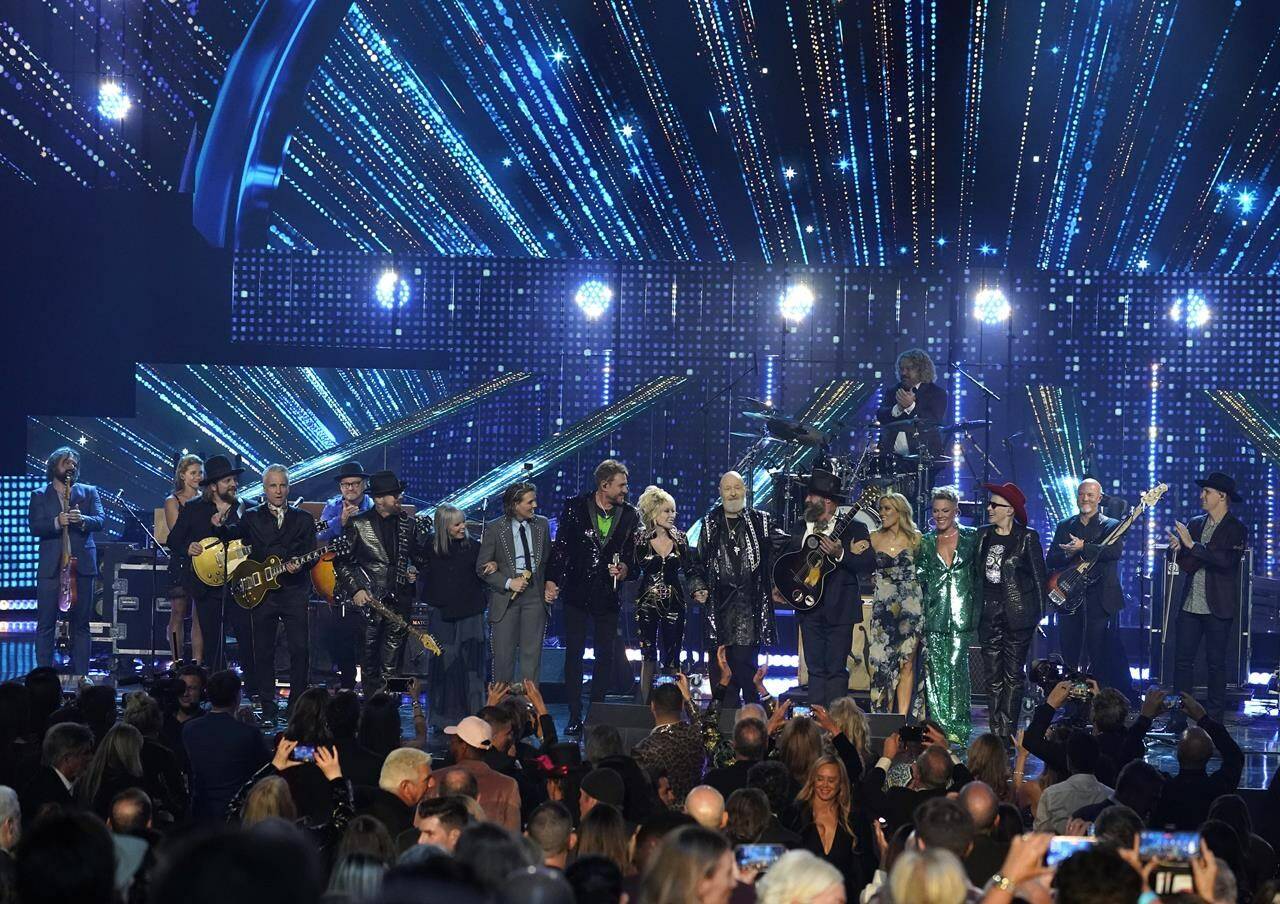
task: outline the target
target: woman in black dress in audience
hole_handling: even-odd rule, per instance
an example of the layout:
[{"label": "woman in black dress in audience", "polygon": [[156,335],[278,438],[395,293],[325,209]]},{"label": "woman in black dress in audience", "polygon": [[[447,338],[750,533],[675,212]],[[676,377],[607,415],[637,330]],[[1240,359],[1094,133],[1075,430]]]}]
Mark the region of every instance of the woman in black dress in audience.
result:
[{"label": "woman in black dress in audience", "polygon": [[839,869],[845,879],[847,900],[857,901],[860,892],[872,877],[877,865],[870,824],[864,812],[853,810],[851,785],[844,762],[836,756],[826,755],[817,759],[810,769],[807,779],[796,800],[797,806],[795,823],[792,827],[801,837],[802,847]]}]

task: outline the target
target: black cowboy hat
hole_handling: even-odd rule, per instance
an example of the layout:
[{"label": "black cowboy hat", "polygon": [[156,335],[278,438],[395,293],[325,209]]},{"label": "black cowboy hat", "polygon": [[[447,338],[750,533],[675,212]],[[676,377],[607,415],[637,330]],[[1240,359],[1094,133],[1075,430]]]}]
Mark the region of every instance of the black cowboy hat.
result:
[{"label": "black cowboy hat", "polygon": [[815,468],[808,479],[805,489],[807,494],[813,494],[825,497],[839,503],[846,502],[840,477],[829,471]]},{"label": "black cowboy hat", "polygon": [[371,498],[376,498],[385,495],[400,495],[408,486],[400,481],[391,470],[381,470],[369,476],[369,484],[368,493]]},{"label": "black cowboy hat", "polygon": [[366,480],[370,480],[370,475],[364,472],[362,464],[356,460],[350,460],[341,465],[335,477],[337,482],[350,478],[360,478]]},{"label": "black cowboy hat", "polygon": [[200,482],[200,486],[208,486],[230,476],[238,476],[244,472],[245,468],[234,468],[231,462],[225,455],[213,455],[203,463],[204,476]]},{"label": "black cowboy hat", "polygon": [[1212,489],[1225,493],[1232,502],[1241,502],[1243,498],[1236,490],[1236,484],[1234,478],[1222,472],[1212,472],[1206,478],[1195,481],[1198,486]]}]

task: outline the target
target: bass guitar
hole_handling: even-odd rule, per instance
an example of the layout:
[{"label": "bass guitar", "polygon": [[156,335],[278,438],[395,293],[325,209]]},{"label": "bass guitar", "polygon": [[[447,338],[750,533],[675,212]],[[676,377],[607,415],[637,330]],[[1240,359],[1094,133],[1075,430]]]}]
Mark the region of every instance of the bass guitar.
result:
[{"label": "bass guitar", "polygon": [[[1080,555],[1064,568],[1050,576],[1047,583],[1049,602],[1058,612],[1069,615],[1078,612],[1085,602],[1086,590],[1097,580],[1097,573],[1094,569],[1096,558],[1087,559]],[[1140,501],[1110,533],[1099,542],[1099,547],[1105,547],[1118,542],[1140,515],[1159,500],[1168,489],[1167,484],[1161,483],[1144,493]]]},{"label": "bass guitar", "polygon": [[237,565],[231,576],[230,590],[235,601],[242,609],[251,610],[260,604],[268,592],[280,589],[279,577],[288,571],[289,566],[305,566],[317,561],[327,555],[343,555],[349,550],[350,542],[347,538],[341,537],[331,543],[318,548],[309,553],[282,562],[278,556],[270,556],[264,564],[246,558]]},{"label": "bass guitar", "polygon": [[[822,595],[826,578],[836,566],[837,561],[823,554],[819,546],[821,535],[814,533],[805,538],[800,549],[779,556],[773,567],[772,578],[774,586],[789,605],[799,611],[808,611],[816,607]],[[843,542],[843,534],[849,524],[859,512],[877,505],[882,494],[877,487],[867,487],[856,502],[838,515],[830,536]]]},{"label": "bass guitar", "polygon": [[414,627],[401,616],[379,599],[371,597],[367,605],[388,621],[404,629],[421,643],[425,650],[437,656],[441,655],[442,651],[437,642],[431,634]]},{"label": "bass guitar", "polygon": [[[62,550],[60,563],[58,600],[59,610],[63,612],[70,612],[78,602],[77,559],[72,553],[68,523],[62,526]],[[75,480],[75,472],[71,471],[66,476],[64,498],[64,507],[67,511],[71,510],[70,502],[71,488]]]}]

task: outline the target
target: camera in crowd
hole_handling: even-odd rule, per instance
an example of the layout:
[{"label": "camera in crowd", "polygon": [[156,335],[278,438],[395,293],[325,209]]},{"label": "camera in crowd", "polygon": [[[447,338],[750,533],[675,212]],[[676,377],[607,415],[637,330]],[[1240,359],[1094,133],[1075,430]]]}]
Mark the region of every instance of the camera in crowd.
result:
[{"label": "camera in crowd", "polygon": [[1071,681],[1070,699],[1086,702],[1092,698],[1093,694],[1088,682],[1094,679],[1092,675],[1068,667],[1057,657],[1034,660],[1029,670],[1029,679],[1047,695],[1062,681]]}]

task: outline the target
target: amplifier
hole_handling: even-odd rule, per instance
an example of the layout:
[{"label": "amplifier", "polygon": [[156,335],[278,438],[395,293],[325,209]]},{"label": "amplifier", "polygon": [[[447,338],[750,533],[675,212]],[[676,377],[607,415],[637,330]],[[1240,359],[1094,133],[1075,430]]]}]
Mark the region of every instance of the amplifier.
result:
[{"label": "amplifier", "polygon": [[166,635],[171,609],[168,593],[170,582],[167,559],[163,555],[154,560],[151,551],[123,550],[118,553],[105,556],[102,563],[103,600],[102,607],[103,630],[110,632],[114,654],[149,657],[169,654]]}]

